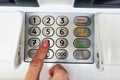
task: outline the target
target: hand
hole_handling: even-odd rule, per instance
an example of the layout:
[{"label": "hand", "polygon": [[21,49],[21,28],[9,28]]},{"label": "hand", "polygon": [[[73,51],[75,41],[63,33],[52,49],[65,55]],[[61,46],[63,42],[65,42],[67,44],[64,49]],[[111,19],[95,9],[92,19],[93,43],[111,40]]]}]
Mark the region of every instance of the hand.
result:
[{"label": "hand", "polygon": [[[43,65],[43,62],[48,52],[49,48],[49,43],[46,39],[46,41],[44,41],[37,51],[37,52],[34,58],[31,60],[29,68],[25,78],[25,80],[39,80],[39,76]],[[50,74],[51,78],[50,80],[68,80],[68,72],[59,64],[58,64],[54,66],[49,70],[49,76]]]}]

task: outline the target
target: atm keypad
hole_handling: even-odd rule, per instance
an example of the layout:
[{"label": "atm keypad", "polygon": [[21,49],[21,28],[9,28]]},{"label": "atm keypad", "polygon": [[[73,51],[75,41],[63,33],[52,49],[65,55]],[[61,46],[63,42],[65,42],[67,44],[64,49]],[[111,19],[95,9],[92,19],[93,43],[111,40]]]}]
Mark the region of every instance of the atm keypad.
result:
[{"label": "atm keypad", "polygon": [[43,13],[27,12],[25,15],[25,45],[24,58],[25,62],[29,62],[35,55],[41,43],[45,40],[49,40],[50,46],[50,48],[46,56],[46,58],[44,62],[49,63],[80,63],[85,64],[90,63],[94,63],[94,14],[82,13]]}]

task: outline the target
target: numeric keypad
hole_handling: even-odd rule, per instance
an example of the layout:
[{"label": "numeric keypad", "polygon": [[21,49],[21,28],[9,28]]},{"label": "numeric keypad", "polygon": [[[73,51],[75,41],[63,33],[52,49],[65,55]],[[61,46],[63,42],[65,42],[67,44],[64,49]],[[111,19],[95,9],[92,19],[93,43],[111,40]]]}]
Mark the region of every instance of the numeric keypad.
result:
[{"label": "numeric keypad", "polygon": [[26,12],[25,21],[26,22],[25,29],[25,51],[24,55],[25,62],[31,61],[32,59],[35,55],[40,45],[44,40],[48,40],[50,45],[50,46],[49,50],[47,54],[44,62],[49,63],[83,63],[81,64],[85,63],[85,64],[89,63],[94,63],[94,24],[94,16],[93,14],[81,13],[36,13],[28,12],[27,14]]}]

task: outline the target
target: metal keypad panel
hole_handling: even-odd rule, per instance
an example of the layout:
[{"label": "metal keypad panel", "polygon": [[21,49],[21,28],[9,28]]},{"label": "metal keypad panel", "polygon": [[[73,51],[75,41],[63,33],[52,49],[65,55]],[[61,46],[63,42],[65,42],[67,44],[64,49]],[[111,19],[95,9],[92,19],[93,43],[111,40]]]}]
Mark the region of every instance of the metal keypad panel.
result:
[{"label": "metal keypad panel", "polygon": [[49,40],[50,46],[50,48],[46,56],[46,58],[44,62],[49,63],[76,63],[85,64],[94,63],[94,14],[86,13],[41,13],[31,12],[27,12],[25,16],[25,49],[24,58],[25,62],[29,62],[34,57],[39,46],[44,40]]}]

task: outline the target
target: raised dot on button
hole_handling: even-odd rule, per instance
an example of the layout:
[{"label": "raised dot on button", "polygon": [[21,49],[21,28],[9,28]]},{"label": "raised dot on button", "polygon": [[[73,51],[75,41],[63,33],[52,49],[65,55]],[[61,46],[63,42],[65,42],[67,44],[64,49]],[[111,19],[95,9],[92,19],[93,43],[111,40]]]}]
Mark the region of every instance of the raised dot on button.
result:
[{"label": "raised dot on button", "polygon": [[46,56],[46,59],[50,59],[53,58],[54,54],[53,50],[49,49],[49,50]]},{"label": "raised dot on button", "polygon": [[37,38],[32,38],[28,40],[28,43],[30,47],[38,47],[40,44],[40,40]]},{"label": "raised dot on button", "polygon": [[40,28],[36,27],[31,27],[29,30],[29,34],[32,36],[39,36],[41,32]]},{"label": "raised dot on button", "polygon": [[67,17],[65,16],[59,16],[57,19],[57,23],[59,26],[63,26],[67,25],[69,21]]},{"label": "raised dot on button", "polygon": [[66,37],[68,34],[68,29],[64,27],[61,27],[57,28],[56,34],[60,37]]},{"label": "raised dot on button", "polygon": [[30,49],[28,52],[28,56],[31,58],[33,58],[35,55],[37,51],[36,49]]},{"label": "raised dot on button", "polygon": [[56,54],[55,54],[58,59],[66,59],[68,56],[68,52],[64,49],[60,49],[56,51]]},{"label": "raised dot on button", "polygon": [[56,44],[58,48],[66,48],[68,45],[68,40],[64,38],[59,38],[56,40]]},{"label": "raised dot on button", "polygon": [[89,59],[91,55],[89,51],[87,50],[78,50],[74,51],[73,55],[75,59],[80,60],[85,60]]},{"label": "raised dot on button", "polygon": [[55,19],[51,16],[47,16],[43,17],[43,20],[42,21],[44,25],[49,26],[53,25],[55,21]]},{"label": "raised dot on button", "polygon": [[41,21],[40,17],[35,15],[36,16],[31,16],[29,19],[29,23],[32,25],[39,25]]},{"label": "raised dot on button", "polygon": [[44,38],[46,39],[43,39],[43,41],[46,40],[48,40],[51,48],[52,46],[53,48],[54,43],[53,39],[49,38]]},{"label": "raised dot on button", "polygon": [[90,36],[90,29],[88,28],[84,28],[78,27],[74,29],[74,35],[77,37],[86,37]]},{"label": "raised dot on button", "polygon": [[46,27],[44,28],[43,29],[43,35],[47,37],[49,37],[53,36],[54,32],[54,29],[51,27]]},{"label": "raised dot on button", "polygon": [[90,46],[90,40],[85,38],[79,38],[75,39],[73,43],[76,48],[89,48]]},{"label": "raised dot on button", "polygon": [[90,21],[89,17],[85,16],[78,16],[74,18],[74,24],[77,26],[86,26],[90,25]]}]

